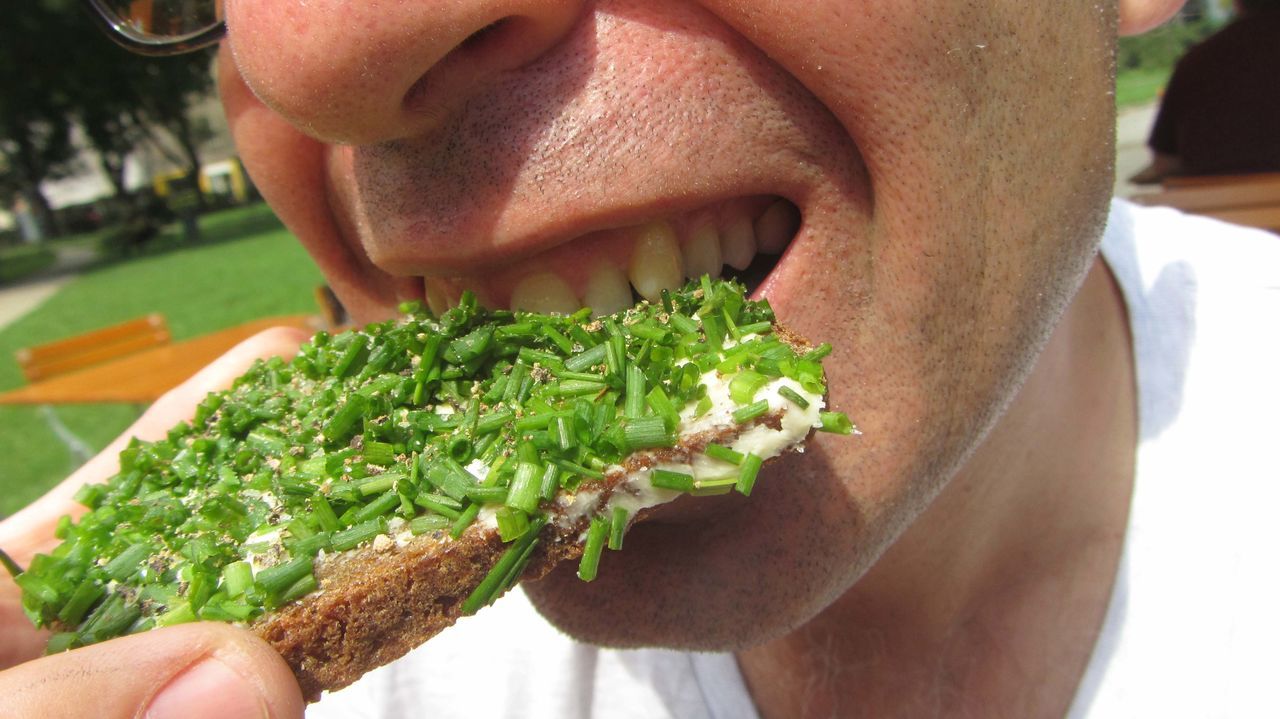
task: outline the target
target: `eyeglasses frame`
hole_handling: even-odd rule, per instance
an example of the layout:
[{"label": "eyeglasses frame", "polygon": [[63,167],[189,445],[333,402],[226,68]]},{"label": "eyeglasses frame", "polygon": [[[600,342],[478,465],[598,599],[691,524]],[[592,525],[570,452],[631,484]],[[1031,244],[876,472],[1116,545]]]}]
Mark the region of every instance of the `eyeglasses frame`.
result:
[{"label": "eyeglasses frame", "polygon": [[208,27],[185,35],[168,38],[147,36],[126,23],[120,21],[116,13],[107,7],[102,0],[82,0],[82,5],[100,29],[112,40],[125,49],[137,54],[154,57],[170,56],[197,51],[218,43],[226,35],[226,26],[222,20]]}]

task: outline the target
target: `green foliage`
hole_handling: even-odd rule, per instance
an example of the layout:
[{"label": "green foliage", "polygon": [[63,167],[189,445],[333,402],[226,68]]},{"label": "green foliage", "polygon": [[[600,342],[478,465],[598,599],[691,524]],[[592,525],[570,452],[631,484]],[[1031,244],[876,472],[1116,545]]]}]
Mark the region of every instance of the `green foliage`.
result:
[{"label": "green foliage", "polygon": [[1117,70],[1121,73],[1128,71],[1141,70],[1150,72],[1170,70],[1187,49],[1207,37],[1219,28],[1220,24],[1208,19],[1192,20],[1176,19],[1152,31],[1136,36],[1120,38],[1117,51]]},{"label": "green foliage", "polygon": [[45,245],[21,245],[0,250],[0,283],[8,282],[22,278],[51,266],[56,260],[56,254]]}]

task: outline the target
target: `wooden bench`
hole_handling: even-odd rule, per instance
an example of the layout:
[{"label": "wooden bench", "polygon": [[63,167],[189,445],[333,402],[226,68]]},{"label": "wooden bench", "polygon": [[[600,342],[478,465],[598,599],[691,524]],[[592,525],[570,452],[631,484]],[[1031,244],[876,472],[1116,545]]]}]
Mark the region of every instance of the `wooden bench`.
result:
[{"label": "wooden bench", "polygon": [[1280,173],[1261,173],[1246,175],[1180,177],[1167,179],[1159,192],[1136,195],[1130,198],[1133,202],[1144,205],[1174,207],[1189,213],[1209,216],[1232,223],[1280,232]]},{"label": "wooden bench", "polygon": [[170,343],[171,336],[165,320],[161,314],[151,314],[144,317],[69,338],[18,350],[15,357],[27,381],[33,382],[98,364],[143,350]]}]

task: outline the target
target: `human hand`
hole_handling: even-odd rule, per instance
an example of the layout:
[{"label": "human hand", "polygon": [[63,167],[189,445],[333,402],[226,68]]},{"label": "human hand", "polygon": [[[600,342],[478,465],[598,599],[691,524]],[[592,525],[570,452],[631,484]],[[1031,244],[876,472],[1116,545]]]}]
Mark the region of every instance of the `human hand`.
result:
[{"label": "human hand", "polygon": [[[143,716],[302,716],[303,700],[289,667],[267,644],[250,633],[224,624],[206,623],[175,626],[119,639],[39,659],[49,632],[35,629],[22,612],[20,591],[9,575],[0,571],[0,693],[13,716],[122,717]],[[248,339],[160,399],[116,441],[37,501],[0,523],[0,545],[20,566],[26,566],[34,554],[51,550],[58,543],[53,530],[62,515],[76,516],[85,510],[71,499],[82,484],[104,481],[118,470],[118,454],[131,437],[159,439],[178,421],[191,417],[198,402],[210,391],[226,387],[257,358],[273,355],[291,356],[306,337],[300,330],[272,329]]]}]

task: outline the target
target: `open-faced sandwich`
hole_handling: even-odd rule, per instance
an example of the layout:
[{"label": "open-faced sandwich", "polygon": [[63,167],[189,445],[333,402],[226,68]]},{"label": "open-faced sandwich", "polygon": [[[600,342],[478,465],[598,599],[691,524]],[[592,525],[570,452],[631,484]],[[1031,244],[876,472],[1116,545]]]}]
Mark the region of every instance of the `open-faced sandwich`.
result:
[{"label": "open-faced sandwich", "polygon": [[830,346],[813,347],[779,327],[767,303],[745,300],[741,284],[705,279],[654,302],[594,320],[587,309],[568,316],[484,310],[469,295],[437,319],[410,307],[408,317],[333,336],[320,333],[291,360],[261,360],[229,390],[207,396],[193,418],[154,443],[134,441],[121,453],[119,475],[81,489],[76,499],[90,509],[76,522],[64,517],[57,531],[63,544],[16,573],[27,612],[37,625],[55,628],[48,650],[59,651],[149,629],[201,619],[245,624],[281,652],[311,700],[407,652],[462,616],[486,606],[521,579],[541,576],[559,561],[577,559],[581,579],[595,578],[605,549],[620,550],[626,530],[646,509],[687,494],[750,493],[763,462],[799,448],[814,429],[848,433],[852,426],[843,414],[825,411],[826,385],[820,361]]}]

